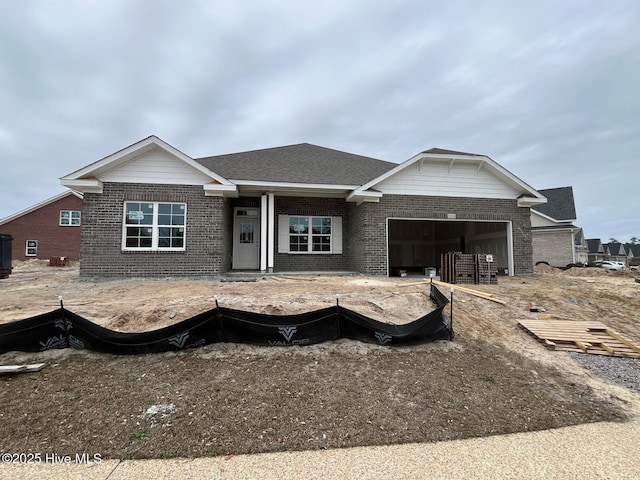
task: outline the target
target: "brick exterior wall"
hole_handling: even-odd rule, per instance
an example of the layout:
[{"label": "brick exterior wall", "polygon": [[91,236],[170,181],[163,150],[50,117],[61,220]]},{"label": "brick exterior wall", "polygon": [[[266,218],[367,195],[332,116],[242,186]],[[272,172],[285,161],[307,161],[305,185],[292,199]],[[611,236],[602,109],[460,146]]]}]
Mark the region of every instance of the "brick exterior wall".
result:
[{"label": "brick exterior wall", "polygon": [[417,196],[386,195],[377,203],[349,204],[349,233],[350,269],[371,275],[387,275],[387,252],[386,221],[387,217],[411,218],[447,219],[447,214],[456,214],[456,220],[512,221],[513,229],[514,269],[516,275],[531,275],[533,270],[530,216],[530,208],[517,207],[517,200]]},{"label": "brick exterior wall", "polygon": [[[220,197],[206,197],[201,186],[148,184],[114,183],[106,182],[102,194],[85,193],[84,202],[80,275],[86,277],[202,276],[217,275],[230,268],[230,243],[222,240],[229,228],[227,211],[229,202]],[[121,251],[124,201],[183,202],[187,204],[186,234],[186,251],[176,252],[141,252]]]},{"label": "brick exterior wall", "polygon": [[[55,256],[62,256],[74,261],[80,260],[80,250],[81,226],[59,226],[60,210],[66,210],[83,211],[83,200],[72,194],[34,210],[0,226],[0,233],[12,235],[12,260],[26,260],[34,258],[43,259],[48,259]],[[37,256],[26,256],[26,240],[37,240]],[[81,225],[84,220],[84,215],[81,215]]]},{"label": "brick exterior wall", "polygon": [[[243,197],[236,199],[224,199],[220,197],[206,197],[200,186],[126,184],[122,183],[105,183],[103,194],[85,194],[82,231],[81,277],[218,275],[231,269],[234,207],[260,207],[260,197]],[[533,259],[529,208],[519,208],[515,200],[482,199],[386,195],[377,203],[364,203],[360,206],[335,198],[293,197],[275,197],[275,238],[278,242],[278,215],[342,216],[343,254],[287,254],[274,251],[274,271],[355,271],[371,275],[387,275],[387,217],[447,219],[447,214],[454,213],[457,220],[512,221],[515,275],[528,275],[532,273]],[[123,205],[125,201],[186,202],[187,208],[186,252],[122,252]]]},{"label": "brick exterior wall", "polygon": [[573,255],[573,246],[574,240],[572,232],[562,231],[536,231],[534,230],[532,234],[533,256],[533,260],[534,264],[538,262],[546,262],[555,267],[564,267],[574,262]]},{"label": "brick exterior wall", "polygon": [[293,197],[275,197],[275,204],[275,234],[276,244],[278,240],[278,215],[342,216],[342,236],[343,254],[294,254],[278,253],[277,244],[274,255],[274,271],[344,271],[350,269],[348,241],[349,219],[347,202],[343,199],[333,198]]}]

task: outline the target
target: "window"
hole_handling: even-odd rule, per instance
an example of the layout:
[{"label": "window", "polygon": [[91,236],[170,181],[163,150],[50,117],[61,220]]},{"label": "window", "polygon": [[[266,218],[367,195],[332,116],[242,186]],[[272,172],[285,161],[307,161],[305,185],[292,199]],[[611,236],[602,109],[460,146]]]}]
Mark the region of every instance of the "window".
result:
[{"label": "window", "polygon": [[294,216],[280,215],[279,220],[279,240],[278,253],[302,253],[313,254],[342,253],[342,217],[320,216]]},{"label": "window", "polygon": [[37,240],[27,240],[26,243],[26,250],[25,255],[28,256],[37,256]]},{"label": "window", "polygon": [[80,226],[81,215],[81,211],[61,210],[60,215],[59,226]]},{"label": "window", "polygon": [[134,202],[125,202],[123,229],[123,250],[181,251],[185,250],[186,210],[186,203]]}]

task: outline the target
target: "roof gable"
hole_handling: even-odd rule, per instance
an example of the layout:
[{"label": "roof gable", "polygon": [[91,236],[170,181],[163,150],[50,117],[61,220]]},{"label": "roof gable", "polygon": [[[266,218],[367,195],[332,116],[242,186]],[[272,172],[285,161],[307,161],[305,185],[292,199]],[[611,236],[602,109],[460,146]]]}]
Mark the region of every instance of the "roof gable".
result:
[{"label": "roof gable", "polygon": [[538,190],[538,192],[547,198],[547,203],[534,206],[532,209],[552,220],[559,222],[571,222],[576,220],[577,218],[572,187],[564,187]]},{"label": "roof gable", "polygon": [[243,181],[274,183],[294,183],[301,184],[358,186],[396,166],[394,163],[305,143],[244,152],[194,159],[208,169],[215,171],[239,184]]},{"label": "roof gable", "polygon": [[[102,189],[102,181],[127,181],[131,174],[138,174],[149,175],[152,171],[153,162],[158,161],[157,176],[154,180],[153,175],[144,182],[137,183],[168,183],[164,179],[174,173],[179,173],[183,182],[204,183],[215,183],[229,187],[233,186],[226,178],[208,169],[177,149],[155,136],[150,136],[87,166],[65,176],[60,179],[62,185],[82,191],[100,193]],[[173,170],[166,173],[162,171],[167,165],[173,163]]]},{"label": "roof gable", "polygon": [[545,198],[535,190],[489,157],[484,155],[434,148],[420,153],[360,187],[358,191],[363,192],[369,189],[374,189],[385,193],[486,198],[502,198],[517,199],[520,207],[545,202]]},{"label": "roof gable", "polygon": [[604,255],[604,248],[602,242],[601,244],[601,240],[596,238],[597,239],[588,239],[586,240],[589,254],[590,253],[603,253]]},{"label": "roof gable", "polygon": [[628,256],[631,258],[640,258],[640,244],[635,244],[627,243],[629,244],[625,244],[626,251],[628,252]]},{"label": "roof gable", "polygon": [[66,191],[61,193],[29,207],[13,214],[0,220],[0,225],[3,225],[46,206],[52,204],[65,198],[70,195],[73,195],[82,200],[82,195],[76,192],[69,190]]},{"label": "roof gable", "polygon": [[603,244],[604,251],[609,255],[618,256],[626,256],[627,254],[623,244],[614,242]]}]

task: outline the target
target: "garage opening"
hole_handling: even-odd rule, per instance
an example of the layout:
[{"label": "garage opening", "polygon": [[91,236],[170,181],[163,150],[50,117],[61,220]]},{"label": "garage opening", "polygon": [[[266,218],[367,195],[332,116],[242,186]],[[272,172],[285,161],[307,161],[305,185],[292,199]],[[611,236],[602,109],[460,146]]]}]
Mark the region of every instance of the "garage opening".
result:
[{"label": "garage opening", "polygon": [[489,222],[445,220],[388,219],[388,273],[392,276],[401,270],[411,273],[418,273],[424,275],[427,268],[436,268],[439,275],[441,253],[460,252],[470,254],[493,254],[500,274],[508,274],[513,271],[511,267],[512,261],[510,235],[510,222]]}]

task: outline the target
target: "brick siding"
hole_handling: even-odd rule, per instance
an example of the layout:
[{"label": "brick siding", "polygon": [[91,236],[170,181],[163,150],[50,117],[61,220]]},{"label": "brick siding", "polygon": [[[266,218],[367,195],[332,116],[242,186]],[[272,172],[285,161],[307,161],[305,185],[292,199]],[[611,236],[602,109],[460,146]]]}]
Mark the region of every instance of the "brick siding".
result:
[{"label": "brick siding", "polygon": [[546,262],[555,267],[564,267],[574,262],[573,255],[573,245],[574,239],[571,232],[563,231],[533,231],[532,237],[533,253],[533,263]]},{"label": "brick siding", "polygon": [[[230,244],[222,240],[229,228],[226,212],[228,202],[221,197],[206,197],[201,186],[116,183],[106,182],[102,194],[86,193],[84,199],[80,276],[87,277],[203,276],[216,275],[229,269]],[[179,252],[141,252],[121,251],[124,201],[175,202],[187,203],[186,236],[186,250]]]},{"label": "brick siding", "polygon": [[[80,252],[81,226],[59,226],[60,210],[66,210],[83,211],[83,200],[74,195],[69,195],[54,202],[34,210],[0,226],[0,233],[12,235],[12,260],[26,260],[34,258],[43,259],[48,259],[55,256],[61,256],[66,257],[73,261],[79,260]],[[37,256],[26,256],[26,240],[37,240]],[[84,215],[81,215],[81,224],[84,220]]]},{"label": "brick siding", "polygon": [[350,269],[372,275],[387,275],[387,252],[386,221],[388,217],[405,218],[425,218],[446,220],[448,214],[455,214],[458,221],[512,221],[513,229],[514,269],[516,275],[531,275],[533,270],[530,216],[530,209],[517,206],[516,200],[417,196],[386,195],[377,203],[364,203],[359,206],[349,204],[349,235]]},{"label": "brick siding", "polygon": [[347,202],[343,199],[331,198],[296,197],[276,197],[275,202],[275,234],[276,244],[278,240],[278,215],[287,215],[328,216],[342,216],[342,236],[343,254],[296,254],[278,253],[277,244],[274,255],[274,271],[344,271],[349,269],[348,227],[349,223]]},{"label": "brick siding", "polygon": [[[236,199],[224,199],[220,197],[206,197],[200,186],[156,185],[105,183],[103,194],[86,194],[83,215],[81,276],[159,276],[218,275],[231,269],[234,207],[260,207],[260,197],[243,197]],[[377,203],[363,203],[360,207],[339,198],[276,197],[275,238],[278,242],[278,215],[338,216],[342,218],[343,254],[292,254],[278,253],[276,244],[274,256],[274,271],[339,271],[350,270],[372,275],[387,275],[387,217],[447,219],[447,214],[456,214],[456,220],[511,221],[513,226],[514,267],[516,275],[532,274],[533,259],[529,209],[517,207],[516,200],[506,200],[386,195]],[[122,252],[123,205],[125,201],[187,202],[186,252]]]}]

